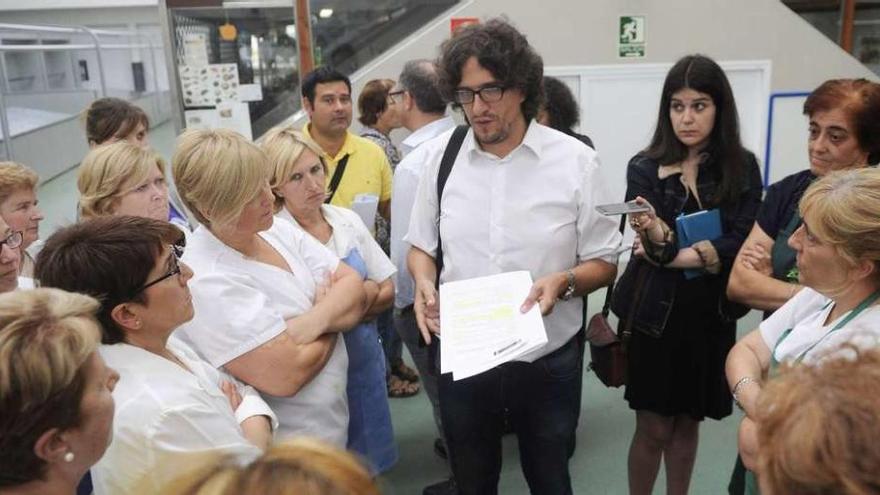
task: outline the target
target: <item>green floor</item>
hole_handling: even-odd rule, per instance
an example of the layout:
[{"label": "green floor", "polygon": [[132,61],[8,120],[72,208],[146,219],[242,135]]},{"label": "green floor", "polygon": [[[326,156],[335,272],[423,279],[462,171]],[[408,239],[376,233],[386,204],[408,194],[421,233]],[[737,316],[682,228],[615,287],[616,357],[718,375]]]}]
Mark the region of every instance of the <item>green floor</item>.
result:
[{"label": "green floor", "polygon": [[[583,400],[576,452],[570,463],[575,494],[627,494],[626,460],[629,444],[634,427],[634,416],[623,399],[623,389],[606,389],[590,372],[584,376]],[[433,454],[434,428],[429,405],[424,391],[411,398],[391,400],[392,415],[400,453],[400,462],[381,479],[384,495],[420,495],[423,487],[447,477],[445,463]],[[703,424],[699,450],[690,493],[700,495],[726,494],[726,486],[735,456],[736,432],[739,413],[721,422],[708,420]],[[74,221],[77,195],[75,169],[42,184],[39,194],[41,206],[47,216],[40,232],[44,239],[58,227]],[[499,490],[502,495],[528,494],[528,490],[520,470],[515,438],[509,435],[504,442],[504,461]],[[170,122],[151,129],[150,142],[167,160],[172,156],[174,133]],[[754,328],[760,316],[754,312],[740,322],[740,332]],[[666,491],[662,467],[654,493],[661,494]],[[593,297],[591,306],[597,305],[598,297]]]}]

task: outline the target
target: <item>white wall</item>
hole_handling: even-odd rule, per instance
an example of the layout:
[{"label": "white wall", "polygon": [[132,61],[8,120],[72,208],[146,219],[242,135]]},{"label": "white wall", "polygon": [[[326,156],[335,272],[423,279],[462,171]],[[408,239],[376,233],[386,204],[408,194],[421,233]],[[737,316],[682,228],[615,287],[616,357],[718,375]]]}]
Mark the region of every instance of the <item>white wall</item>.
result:
[{"label": "white wall", "polygon": [[[406,60],[436,57],[440,43],[449,36],[449,16],[488,18],[503,15],[529,36],[530,41],[542,55],[549,72],[558,67],[649,64],[669,64],[685,54],[699,52],[721,61],[768,60],[771,66],[770,92],[808,92],[824,80],[834,77],[865,77],[876,79],[875,75],[778,0],[545,0],[538,2],[512,2],[508,0],[464,0],[445,17],[430,24],[354,75],[355,94],[369,79],[397,76]],[[80,24],[92,26],[136,26],[140,29],[158,23],[157,0],[0,0],[0,22],[31,22]],[[806,125],[797,105],[776,100],[771,158],[771,178],[803,167],[802,155],[792,157],[790,150],[802,149]],[[616,54],[618,16],[631,14],[646,15],[647,57],[636,60],[619,59]],[[148,70],[148,88],[152,87],[151,62],[143,57]],[[164,83],[164,64],[157,60],[160,78]],[[766,150],[753,149],[763,163]],[[130,67],[119,75],[130,79]],[[394,135],[399,139],[405,134],[397,130]],[[126,87],[123,81],[110,87]],[[604,143],[596,142],[601,152]],[[30,10],[21,11],[23,4]],[[762,129],[765,140],[767,128]]]},{"label": "white wall", "polygon": [[[720,61],[768,60],[771,65],[770,92],[809,92],[826,79],[844,77],[864,77],[875,80],[876,76],[779,1],[774,0],[548,0],[514,2],[506,0],[470,0],[452,9],[447,16],[411,36],[382,58],[355,74],[353,91],[357,94],[365,82],[375,78],[396,78],[406,60],[437,57],[439,45],[449,36],[449,16],[486,18],[504,15],[524,33],[542,56],[547,67],[648,64],[669,64],[686,54],[701,53]],[[646,58],[636,60],[622,60],[617,57],[617,25],[619,15],[646,15]],[[774,123],[785,130],[774,135],[773,145],[781,150],[804,150],[806,146],[806,124],[797,106],[789,103],[776,108]],[[801,155],[789,156],[782,165],[793,171],[807,166]],[[604,292],[589,298],[590,312],[598,311]],[[740,328],[755,324],[757,312],[741,321]],[[625,122],[608,122],[606,126],[626,132]],[[763,164],[765,150],[753,150]],[[600,156],[607,143],[596,142]],[[406,134],[397,130],[396,140]],[[300,123],[305,119],[300,115],[294,122]]]},{"label": "white wall", "polygon": [[[636,150],[644,148],[654,132],[663,83],[671,64],[644,64],[546,67],[545,74],[559,77],[569,85],[580,102],[581,117],[580,132],[589,135],[599,150],[606,185],[613,197],[623,201],[626,187],[626,166]],[[763,149],[771,67],[768,61],[719,61],[728,78],[737,103],[742,143],[745,147],[755,151]]]},{"label": "white wall", "polygon": [[[486,18],[504,15],[528,36],[548,66],[650,63],[669,63],[689,53],[702,53],[719,60],[772,60],[774,69],[770,87],[774,92],[811,89],[830,77],[877,77],[777,0],[543,0],[539,2],[512,2],[505,0],[470,0],[452,10],[453,16]],[[392,55],[358,73],[360,83],[378,77],[396,76],[406,60],[437,56],[439,44],[449,36],[449,22],[445,20],[428,27],[400,44]],[[618,15],[639,14],[646,16],[647,57],[636,60],[623,60],[616,57],[616,30]]]},{"label": "white wall", "polygon": [[[703,53],[719,61],[768,60],[771,66],[770,92],[810,91],[826,79],[838,77],[865,77],[877,80],[875,75],[778,0],[543,0],[539,2],[511,2],[507,0],[470,0],[454,8],[449,15],[405,40],[384,57],[354,75],[355,94],[370,79],[397,76],[405,61],[416,58],[431,58],[437,56],[439,44],[449,36],[448,16],[484,18],[503,15],[527,35],[542,57],[548,69],[565,66],[621,65],[661,63],[668,64],[689,53]],[[618,59],[617,54],[617,25],[619,15],[646,15],[646,57],[638,60]],[[796,105],[781,105],[774,114],[775,123],[786,130],[774,136],[773,143],[787,149],[805,149],[805,122]],[[807,165],[798,158],[786,162],[784,166],[794,171]],[[755,148],[755,152],[763,164],[765,150]],[[603,142],[596,142],[601,154]],[[403,133],[399,131],[395,135],[399,140]],[[608,126],[620,125],[609,121]]]}]

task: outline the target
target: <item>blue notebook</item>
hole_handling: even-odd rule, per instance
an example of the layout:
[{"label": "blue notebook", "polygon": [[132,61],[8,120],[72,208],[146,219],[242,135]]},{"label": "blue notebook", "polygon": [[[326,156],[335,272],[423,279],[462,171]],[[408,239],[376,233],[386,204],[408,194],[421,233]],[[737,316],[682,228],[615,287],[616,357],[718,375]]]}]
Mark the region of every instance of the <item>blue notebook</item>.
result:
[{"label": "blue notebook", "polygon": [[[717,208],[709,210],[704,210],[686,215],[683,214],[676,218],[676,230],[679,249],[692,246],[695,242],[706,240],[714,240],[722,235],[720,212]],[[692,279],[702,275],[704,271],[697,269],[684,269],[686,279]]]}]

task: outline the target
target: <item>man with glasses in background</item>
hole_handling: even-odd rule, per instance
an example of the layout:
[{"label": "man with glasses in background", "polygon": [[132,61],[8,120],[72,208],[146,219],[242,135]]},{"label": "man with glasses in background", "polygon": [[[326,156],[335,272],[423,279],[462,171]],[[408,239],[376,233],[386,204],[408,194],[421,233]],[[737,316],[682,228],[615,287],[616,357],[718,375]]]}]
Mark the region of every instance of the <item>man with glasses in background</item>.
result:
[{"label": "man with glasses in background", "polygon": [[[432,406],[434,419],[440,435],[434,442],[434,451],[438,456],[449,458],[442,435],[437,386],[437,376],[429,366],[428,348],[419,344],[420,337],[413,310],[413,280],[409,273],[406,262],[409,245],[402,240],[408,228],[419,181],[428,159],[436,152],[436,148],[445,146],[445,141],[432,146],[428,145],[431,140],[455,127],[453,118],[446,115],[447,103],[440,93],[436,65],[428,60],[414,60],[406,63],[395,87],[389,94],[404,127],[412,133],[400,143],[405,155],[396,168],[393,182],[391,212],[391,259],[397,268],[395,279],[394,327],[407,347],[419,372],[424,387]],[[446,481],[426,491],[429,495],[451,493],[452,482]]]},{"label": "man with glasses in background", "polygon": [[411,244],[407,262],[415,283],[414,310],[421,333],[427,342],[442,336],[439,320],[440,299],[435,286],[440,265],[439,283],[528,269],[535,281],[520,310],[526,312],[537,303],[543,316],[549,343],[532,353],[469,378],[454,381],[451,374],[440,375],[438,383],[442,423],[455,480],[462,495],[496,495],[501,465],[501,441],[505,414],[518,438],[523,472],[532,493],[564,495],[572,493],[568,464],[580,411],[583,345],[583,295],[611,283],[616,272],[616,250],[620,239],[615,218],[600,216],[593,206],[613,201],[601,180],[596,152],[576,139],[536,123],[543,72],[543,62],[521,33],[504,21],[492,19],[485,24],[464,27],[442,45],[439,65],[441,91],[463,110],[472,127],[464,136],[439,200],[437,187],[443,153],[456,134],[449,132],[424,146],[435,146],[422,175],[405,241]]}]

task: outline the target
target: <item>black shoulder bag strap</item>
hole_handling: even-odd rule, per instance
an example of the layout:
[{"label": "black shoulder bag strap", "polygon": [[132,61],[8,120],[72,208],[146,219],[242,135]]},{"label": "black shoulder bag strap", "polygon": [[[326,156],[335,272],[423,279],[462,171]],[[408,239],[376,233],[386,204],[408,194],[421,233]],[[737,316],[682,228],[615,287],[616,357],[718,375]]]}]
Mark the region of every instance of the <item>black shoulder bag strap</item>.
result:
[{"label": "black shoulder bag strap", "polygon": [[[456,127],[453,132],[442,157],[439,168],[437,180],[437,202],[438,206],[437,241],[437,245],[435,258],[436,274],[435,285],[439,292],[439,285],[440,275],[443,268],[443,260],[442,241],[439,228],[440,208],[443,193],[445,186],[468,130],[469,126],[464,125]],[[437,339],[432,339],[428,356],[428,369],[433,371],[439,376],[438,356],[439,354],[439,347]],[[420,333],[419,344],[421,346],[427,345]]]},{"label": "black shoulder bag strap", "polygon": [[[607,288],[606,296],[602,310],[602,315],[606,318],[609,316],[612,297],[614,286],[614,282],[612,281]],[[625,228],[626,223],[627,215],[621,215],[621,218],[619,226],[619,233],[623,236]],[[621,239],[621,243],[624,241]]]},{"label": "black shoulder bag strap", "polygon": [[329,193],[324,202],[328,204],[332,201],[343,175],[350,155],[346,154],[338,162],[329,185]]},{"label": "black shoulder bag strap", "polygon": [[440,275],[444,265],[443,260],[442,241],[439,228],[440,208],[442,197],[445,186],[465,137],[470,126],[463,125],[457,127],[453,132],[442,157],[438,173],[437,184],[438,226],[438,239],[435,260],[436,268],[437,268],[435,285],[439,290],[439,285]]}]

